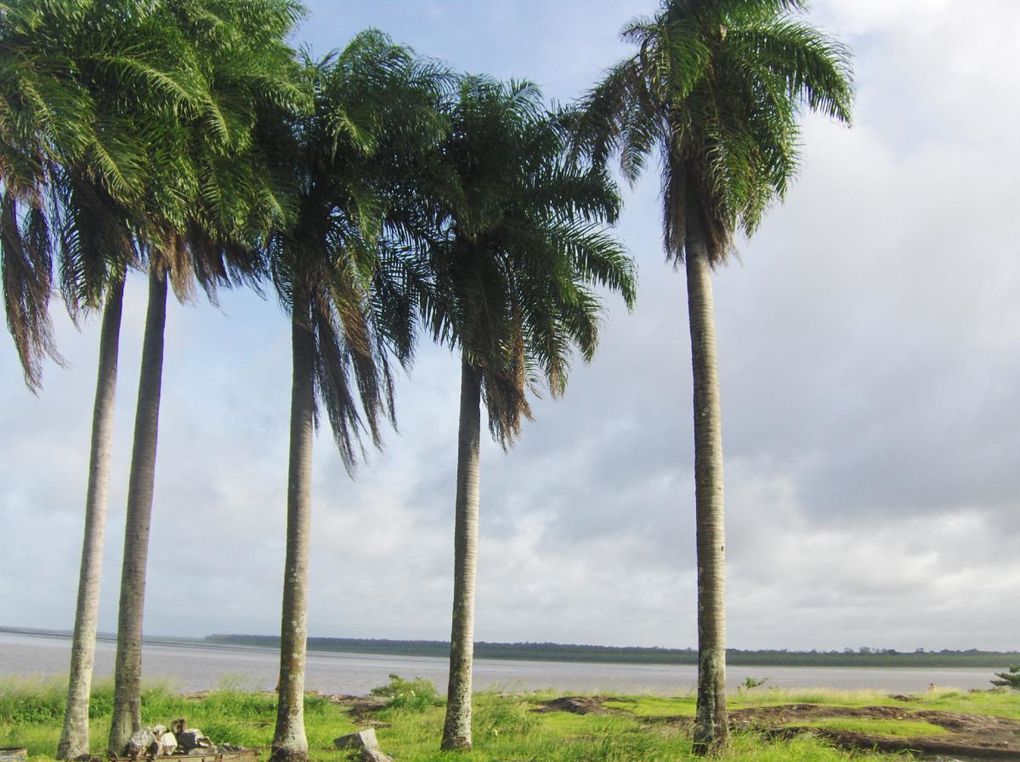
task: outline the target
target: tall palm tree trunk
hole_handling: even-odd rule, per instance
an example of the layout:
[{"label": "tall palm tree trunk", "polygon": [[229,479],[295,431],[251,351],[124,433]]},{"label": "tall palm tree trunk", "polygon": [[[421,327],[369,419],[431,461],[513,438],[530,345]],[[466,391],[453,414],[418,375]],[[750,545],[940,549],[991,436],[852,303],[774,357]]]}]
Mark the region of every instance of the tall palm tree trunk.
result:
[{"label": "tall palm tree trunk", "polygon": [[308,760],[308,747],[303,717],[306,658],[308,580],[310,536],[312,461],[315,405],[313,376],[314,372],[315,341],[307,322],[307,307],[295,303],[292,321],[292,346],[293,368],[290,437],[286,555],[283,594],[277,716],[271,756],[272,762],[290,762]]},{"label": "tall palm tree trunk", "polygon": [[703,755],[727,740],[725,613],[725,557],[724,497],[721,406],[718,380],[713,293],[708,245],[699,205],[692,203],[687,214],[686,261],[689,318],[692,347],[698,585],[698,637],[699,659],[696,719],[694,734],[694,751]]},{"label": "tall palm tree trunk", "polygon": [[118,619],[114,704],[108,751],[120,755],[132,734],[141,726],[142,631],[148,546],[153,498],[167,297],[167,273],[155,264],[150,264],[148,303],[145,325],[129,484]]},{"label": "tall palm tree trunk", "polygon": [[85,523],[75,622],[71,650],[70,674],[63,726],[56,759],[66,760],[89,754],[89,708],[94,662],[110,468],[124,283],[121,279],[111,289],[104,308],[100,337],[99,360],[92,426],[89,472],[85,512]]},{"label": "tall palm tree trunk", "polygon": [[480,416],[481,374],[466,361],[462,360],[456,499],[454,589],[448,691],[446,712],[441,749],[446,750],[470,749],[472,745],[472,670],[474,635],[474,610],[478,539],[479,505]]}]

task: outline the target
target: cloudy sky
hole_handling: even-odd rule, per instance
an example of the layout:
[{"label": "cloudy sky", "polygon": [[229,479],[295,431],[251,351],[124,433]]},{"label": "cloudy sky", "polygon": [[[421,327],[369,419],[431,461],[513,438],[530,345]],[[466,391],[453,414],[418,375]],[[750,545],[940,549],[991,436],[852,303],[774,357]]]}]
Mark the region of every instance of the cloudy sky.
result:
[{"label": "cloudy sky", "polygon": [[[851,131],[814,117],[805,118],[799,182],[716,281],[726,452],[730,644],[742,648],[1020,648],[1015,601],[1020,585],[1020,142],[1020,3],[1005,0],[816,0],[810,19],[850,43],[856,53],[857,122]],[[639,264],[639,300],[633,314],[609,301],[600,351],[591,367],[576,366],[565,399],[539,402],[519,444],[507,455],[489,441],[483,449],[477,639],[692,647],[696,634],[690,365],[683,276],[662,261],[655,179],[653,174],[628,191],[619,233]],[[148,634],[277,633],[282,577],[290,362],[288,321],[273,300],[224,293],[219,309],[199,303],[170,308],[146,620]],[[400,427],[351,481],[326,434],[316,442],[310,628],[314,635],[445,639],[449,633],[458,364],[449,352],[424,345],[397,398]],[[25,390],[10,338],[0,340],[0,625],[72,628],[98,333],[94,320],[79,332],[59,317],[59,344],[71,367],[49,367],[39,398]],[[296,39],[323,53],[370,25],[462,70],[533,79],[551,99],[569,101],[627,52],[615,34],[630,17],[654,11],[657,0],[316,0]],[[101,628],[113,631],[145,288],[135,277],[127,289]]]}]

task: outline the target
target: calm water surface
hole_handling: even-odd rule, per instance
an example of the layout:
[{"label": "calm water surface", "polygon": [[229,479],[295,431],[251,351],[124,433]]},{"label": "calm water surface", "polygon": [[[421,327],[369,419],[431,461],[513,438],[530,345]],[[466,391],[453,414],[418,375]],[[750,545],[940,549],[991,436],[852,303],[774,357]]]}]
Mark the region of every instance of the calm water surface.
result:
[{"label": "calm water surface", "polygon": [[[474,684],[477,690],[496,689],[523,691],[550,689],[560,692],[591,692],[681,694],[694,690],[696,675],[695,666],[635,665],[488,660],[475,661]],[[144,674],[148,681],[163,681],[180,691],[194,691],[229,686],[250,690],[272,690],[278,675],[278,657],[273,649],[174,642],[146,644],[143,649]],[[747,677],[768,677],[768,685],[786,688],[829,688],[841,690],[874,690],[903,693],[924,691],[930,684],[965,689],[989,687],[992,669],[891,669],[735,666],[729,668],[729,688],[734,689]],[[430,679],[443,691],[447,677],[446,660],[439,658],[308,652],[306,687],[310,690],[348,694],[367,694],[372,688],[387,683],[389,673]],[[67,675],[70,656],[70,639],[62,637],[0,633],[0,677],[59,677]],[[110,641],[97,644],[95,678],[112,678],[115,647]]]}]

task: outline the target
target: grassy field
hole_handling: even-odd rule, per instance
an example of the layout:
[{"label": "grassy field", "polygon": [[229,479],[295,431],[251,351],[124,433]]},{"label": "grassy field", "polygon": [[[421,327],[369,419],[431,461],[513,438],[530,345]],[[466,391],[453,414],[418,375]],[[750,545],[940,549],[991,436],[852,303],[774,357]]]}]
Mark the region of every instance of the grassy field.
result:
[{"label": "grassy field", "polygon": [[[390,704],[361,717],[360,725],[376,724],[381,747],[399,762],[431,762],[461,760],[476,762],[647,762],[691,759],[689,729],[694,710],[694,697],[615,696],[602,698],[603,712],[581,715],[565,711],[534,711],[556,696],[549,694],[503,695],[491,693],[477,695],[474,726],[475,750],[466,754],[438,753],[443,708],[428,684],[400,681],[383,697]],[[149,686],[143,699],[145,723],[165,723],[182,716],[217,742],[269,748],[275,715],[273,696],[226,689],[198,697],[181,696],[162,686]],[[50,760],[58,742],[63,705],[63,685],[9,681],[0,683],[0,746],[27,746],[32,760]],[[720,759],[754,762],[826,762],[838,760],[890,760],[904,757],[840,751],[807,734],[787,741],[769,740],[753,732],[737,732]],[[731,697],[732,710],[799,704],[813,704],[849,708],[904,705],[903,700],[877,693],[789,692],[761,688],[739,692]],[[348,704],[320,696],[309,696],[306,706],[306,723],[312,759],[341,762],[352,757],[332,749],[332,738],[357,729]],[[943,691],[911,697],[909,709],[966,713],[1020,720],[1020,694],[994,691],[971,693]],[[892,737],[940,734],[943,728],[912,720],[867,719],[848,717],[812,721],[814,727],[851,730]],[[99,753],[108,727],[112,701],[112,687],[102,685],[95,693],[92,710],[93,751]]]}]

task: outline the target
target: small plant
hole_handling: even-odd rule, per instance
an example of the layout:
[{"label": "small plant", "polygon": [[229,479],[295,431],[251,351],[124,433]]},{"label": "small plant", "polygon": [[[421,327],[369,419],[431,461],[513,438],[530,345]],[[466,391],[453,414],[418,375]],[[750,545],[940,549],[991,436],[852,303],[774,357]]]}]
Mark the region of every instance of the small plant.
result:
[{"label": "small plant", "polygon": [[768,677],[754,678],[756,677],[746,676],[740,686],[740,690],[751,690],[763,686],[768,682]]},{"label": "small plant", "polygon": [[436,693],[435,686],[430,680],[422,678],[415,678],[411,680],[406,680],[395,674],[389,674],[389,684],[371,689],[371,695],[388,699],[387,708],[410,710],[416,712],[422,712],[431,707],[441,703]]},{"label": "small plant", "polygon": [[996,686],[1001,687],[1007,687],[1020,692],[1020,665],[1013,665],[1008,668],[1008,672],[1000,673],[995,673],[999,679],[990,681]]}]

